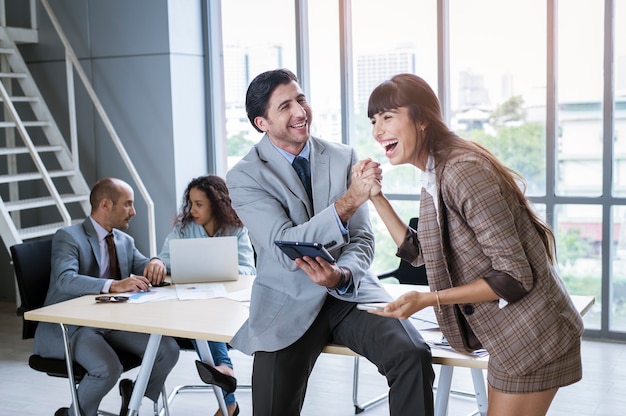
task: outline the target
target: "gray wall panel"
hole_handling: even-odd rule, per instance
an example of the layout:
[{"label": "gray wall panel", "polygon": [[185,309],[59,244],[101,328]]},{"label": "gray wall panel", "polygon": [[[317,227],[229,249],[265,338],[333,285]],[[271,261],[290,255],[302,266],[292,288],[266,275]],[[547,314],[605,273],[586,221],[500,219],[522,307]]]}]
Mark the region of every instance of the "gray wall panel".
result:
[{"label": "gray wall panel", "polygon": [[168,25],[168,9],[166,0],[89,0],[90,35],[92,40],[91,49],[91,55],[95,58],[101,57],[162,54],[169,54]]},{"label": "gray wall panel", "polygon": [[[183,186],[191,177],[206,173],[206,138],[203,91],[202,50],[200,0],[50,0],[51,5],[93,86],[155,204],[157,252],[171,229],[173,217],[179,204]],[[41,5],[37,1],[40,42],[36,45],[21,45],[20,49],[63,131],[67,135],[67,103],[64,68],[64,52]],[[87,96],[76,78],[78,128],[81,168],[90,186],[101,176],[116,176],[133,183]],[[148,256],[149,250],[146,208],[137,189],[134,185],[137,216],[131,223],[129,231],[135,238],[138,248]],[[12,267],[3,253],[0,257],[0,299],[15,299]],[[186,154],[194,155],[191,163]]]},{"label": "gray wall panel", "polygon": [[[135,167],[154,200],[157,231],[157,247],[159,247],[166,234],[177,199],[174,181],[173,136],[169,62],[168,56],[135,56],[120,58],[99,59],[93,61],[94,88]],[[118,176],[133,184],[121,159],[102,124],[97,122],[96,143],[98,151],[98,176]],[[144,204],[134,185],[138,216],[131,224],[132,235],[136,238],[138,247],[148,256],[148,231],[146,226]]]},{"label": "gray wall panel", "polygon": [[[88,3],[84,1],[49,0],[49,3],[73,49],[79,59],[89,57],[89,22],[87,18],[89,11]],[[21,45],[20,49],[26,62],[47,61],[60,61],[65,59],[65,52],[62,44],[46,12],[41,3],[36,1],[39,38],[39,43],[30,45]]]}]

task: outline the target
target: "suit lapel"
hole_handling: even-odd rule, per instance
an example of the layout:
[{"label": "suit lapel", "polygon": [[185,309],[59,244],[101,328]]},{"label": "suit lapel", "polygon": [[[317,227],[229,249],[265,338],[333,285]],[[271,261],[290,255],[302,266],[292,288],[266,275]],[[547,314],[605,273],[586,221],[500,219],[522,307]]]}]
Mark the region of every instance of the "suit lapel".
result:
[{"label": "suit lapel", "polygon": [[331,183],[329,157],[325,152],[325,146],[312,138],[309,140],[311,167],[311,180],[313,192],[313,205],[316,206],[326,207],[328,205],[330,196],[330,187]]},{"label": "suit lapel", "polygon": [[120,272],[120,275],[122,279],[126,277],[130,276],[130,272],[128,269],[128,263],[126,259],[128,258],[128,254],[126,249],[126,245],[119,243],[117,236],[116,230],[113,230],[114,236],[114,240],[118,259],[118,263]]},{"label": "suit lapel", "polygon": [[87,237],[88,242],[91,248],[93,255],[100,270],[102,268],[101,261],[100,252],[100,248],[97,233],[89,217],[83,223],[83,228]]}]

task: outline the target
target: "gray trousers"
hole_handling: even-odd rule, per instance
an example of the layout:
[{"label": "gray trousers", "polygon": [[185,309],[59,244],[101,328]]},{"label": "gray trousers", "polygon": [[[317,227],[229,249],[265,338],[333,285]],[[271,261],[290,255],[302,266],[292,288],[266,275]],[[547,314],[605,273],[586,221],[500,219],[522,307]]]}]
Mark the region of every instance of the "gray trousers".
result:
[{"label": "gray trousers", "polygon": [[295,416],[300,414],[304,401],[308,378],[321,351],[329,342],[344,345],[363,356],[376,365],[380,373],[386,377],[389,385],[389,407],[391,416],[409,415],[422,416],[432,416],[434,412],[433,390],[434,374],[430,349],[419,333],[410,322],[377,316],[357,309],[353,303],[338,300],[329,295],[317,318],[305,334],[297,341],[285,349],[273,352],[255,352],[252,381],[253,416]]},{"label": "gray trousers", "polygon": [[[80,414],[84,416],[95,416],[102,399],[116,384],[122,373],[123,369],[115,350],[122,350],[143,357],[149,338],[149,334],[85,327],[80,327],[71,335],[70,344],[75,361],[86,369],[87,373],[80,383],[78,389],[78,400],[80,407]],[[147,386],[145,396],[156,402],[168,375],[178,360],[179,352],[179,346],[173,338],[167,337],[162,337],[161,341]],[[73,409],[69,409],[71,415]]]}]

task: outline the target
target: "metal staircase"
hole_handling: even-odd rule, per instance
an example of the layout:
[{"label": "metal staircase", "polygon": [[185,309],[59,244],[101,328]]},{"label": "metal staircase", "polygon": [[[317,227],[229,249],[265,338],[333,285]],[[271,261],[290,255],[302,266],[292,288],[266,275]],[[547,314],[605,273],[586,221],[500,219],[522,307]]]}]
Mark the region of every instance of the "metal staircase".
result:
[{"label": "metal staircase", "polygon": [[89,194],[90,190],[78,166],[78,158],[73,155],[53,118],[16,45],[5,28],[0,26],[0,96],[3,112],[0,116],[0,235],[7,250],[11,245],[27,240],[53,234],[58,228],[84,219],[90,213]]}]

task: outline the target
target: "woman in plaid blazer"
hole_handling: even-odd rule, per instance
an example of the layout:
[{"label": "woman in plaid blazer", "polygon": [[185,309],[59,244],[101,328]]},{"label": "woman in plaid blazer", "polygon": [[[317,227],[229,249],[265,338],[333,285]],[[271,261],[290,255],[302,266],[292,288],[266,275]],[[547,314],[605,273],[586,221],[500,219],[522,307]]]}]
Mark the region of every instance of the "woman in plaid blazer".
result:
[{"label": "woman in plaid blazer", "polygon": [[[583,330],[582,320],[555,269],[554,235],[533,210],[520,187],[523,178],[496,159],[488,150],[453,133],[444,123],[437,96],[424,80],[412,74],[399,74],[375,88],[369,99],[368,113],[373,125],[373,136],[383,146],[391,165],[412,164],[423,172],[418,230],[410,229],[395,212],[381,190],[381,181],[370,180],[370,198],[399,248],[397,255],[415,265],[425,264],[431,293],[410,292],[391,303],[381,312],[372,312],[384,316],[406,318],[427,306],[434,306],[442,331],[451,345],[459,351],[471,351],[484,347],[490,354],[488,371],[489,393],[488,415],[526,416],[545,415],[559,387],[581,380],[580,338]],[[365,166],[376,162],[364,160],[352,169],[356,181]]]}]

